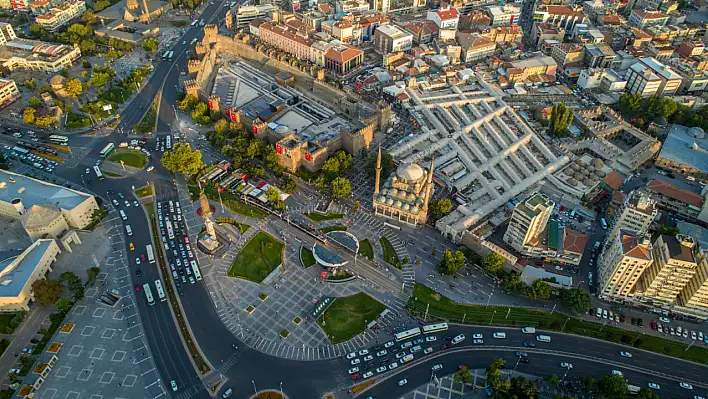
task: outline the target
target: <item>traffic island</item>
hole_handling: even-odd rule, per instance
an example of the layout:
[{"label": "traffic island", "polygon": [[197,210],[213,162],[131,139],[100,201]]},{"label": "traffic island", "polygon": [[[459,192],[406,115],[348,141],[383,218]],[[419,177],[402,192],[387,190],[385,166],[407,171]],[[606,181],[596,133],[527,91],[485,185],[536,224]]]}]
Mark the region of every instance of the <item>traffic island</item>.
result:
[{"label": "traffic island", "polygon": [[335,344],[347,341],[360,334],[366,329],[368,324],[378,318],[381,312],[385,310],[386,306],[365,293],[360,293],[346,297],[336,298],[317,321],[329,339],[332,344]]},{"label": "traffic island", "polygon": [[266,391],[261,391],[259,392],[255,395],[250,397],[250,399],[289,399],[286,395],[279,391],[273,390],[264,390]]},{"label": "traffic island", "polygon": [[330,220],[344,219],[344,215],[339,213],[329,212],[325,213],[317,212],[307,212],[302,214],[315,222],[320,222]]},{"label": "traffic island", "polygon": [[384,258],[386,262],[399,269],[401,269],[401,263],[398,255],[390,242],[384,235],[379,240],[382,247]]},{"label": "traffic island", "polygon": [[312,266],[316,263],[315,259],[311,250],[303,246],[302,245],[300,252],[300,257],[301,263],[304,268],[308,268]]},{"label": "traffic island", "polygon": [[127,166],[134,168],[140,169],[144,168],[147,163],[147,156],[143,153],[139,151],[133,150],[119,150],[114,152],[108,157],[108,161]]},{"label": "traffic island", "polygon": [[370,260],[374,260],[374,251],[371,243],[368,239],[364,239],[364,240],[359,241],[359,249],[358,254],[367,258]]},{"label": "traffic island", "polygon": [[148,186],[141,187],[135,190],[135,194],[141,199],[151,197],[153,196],[153,189],[152,185],[148,185]]},{"label": "traffic island", "polygon": [[48,354],[49,353],[55,354],[58,353],[62,346],[62,344],[58,342],[52,342],[47,350]]},{"label": "traffic island", "polygon": [[228,271],[228,276],[235,277],[251,281],[256,283],[260,283],[282,263],[285,245],[269,234],[262,231],[255,234],[242,249],[232,263]]}]

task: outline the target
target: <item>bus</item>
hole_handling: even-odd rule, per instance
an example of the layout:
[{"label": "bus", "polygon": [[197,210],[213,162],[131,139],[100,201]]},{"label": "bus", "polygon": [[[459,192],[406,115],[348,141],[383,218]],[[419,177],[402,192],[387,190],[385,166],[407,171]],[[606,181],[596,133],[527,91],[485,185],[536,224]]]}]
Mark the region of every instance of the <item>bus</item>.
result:
[{"label": "bus", "polygon": [[165,140],[166,142],[165,146],[166,146],[167,149],[171,149],[172,147],[172,137],[171,135],[167,135]]},{"label": "bus", "polygon": [[143,290],[144,290],[147,301],[149,306],[153,306],[155,303],[150,287],[148,283],[145,283],[143,286]]},{"label": "bus", "polygon": [[146,248],[147,256],[149,263],[155,263],[155,258],[152,245],[147,245]]},{"label": "bus", "polygon": [[101,171],[99,167],[97,166],[93,166],[94,171],[96,175],[99,180],[103,180],[104,178],[104,176]]},{"label": "bus", "polygon": [[25,155],[29,154],[29,151],[27,149],[15,146],[12,150],[19,155]]},{"label": "bus", "polygon": [[113,151],[115,147],[114,143],[110,143],[104,147],[101,151],[100,153],[101,157],[106,157]]},{"label": "bus", "polygon": [[158,279],[159,280],[155,280],[156,290],[159,298],[161,302],[165,302],[167,300],[166,297],[165,293],[163,289],[161,281]]},{"label": "bus", "polygon": [[448,324],[444,322],[443,323],[439,323],[427,325],[423,326],[423,333],[425,334],[429,334],[441,331],[445,331],[448,330]]},{"label": "bus", "polygon": [[50,135],[49,137],[49,141],[52,142],[54,142],[64,144],[68,143],[68,139],[66,136],[56,135]]},{"label": "bus", "polygon": [[195,260],[191,260],[190,262],[191,268],[197,281],[201,281],[202,280],[202,276],[199,269],[197,262]]},{"label": "bus", "polygon": [[196,26],[198,24],[198,20],[193,21],[190,25],[192,27]]},{"label": "bus", "polygon": [[168,234],[169,239],[172,240],[175,238],[174,233],[172,225],[170,221],[169,220],[165,222],[165,223]]},{"label": "bus", "polygon": [[537,341],[542,342],[547,342],[545,343],[551,342],[551,337],[546,335],[537,335],[536,337]]},{"label": "bus", "polygon": [[421,332],[420,328],[414,328],[409,330],[400,332],[394,334],[395,340],[398,342],[417,336],[421,334]]}]

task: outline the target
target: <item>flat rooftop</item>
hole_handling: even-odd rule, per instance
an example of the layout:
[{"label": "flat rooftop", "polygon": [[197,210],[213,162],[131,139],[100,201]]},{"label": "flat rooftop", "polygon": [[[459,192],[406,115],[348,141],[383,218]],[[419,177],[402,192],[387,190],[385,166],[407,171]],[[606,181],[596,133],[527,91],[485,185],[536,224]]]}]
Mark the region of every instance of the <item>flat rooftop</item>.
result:
[{"label": "flat rooftop", "polygon": [[[25,286],[41,260],[45,253],[50,247],[53,240],[49,239],[47,240],[41,239],[32,244],[29,248],[24,251],[7,251],[0,253],[0,297],[17,297]],[[18,258],[23,252],[24,256]]]},{"label": "flat rooftop", "polygon": [[702,129],[698,128],[691,128],[681,125],[673,124],[659,154],[659,157],[694,168],[704,173],[708,173],[708,139]]},{"label": "flat rooftop", "polygon": [[[3,170],[0,170],[0,201],[10,202],[15,199],[20,199],[27,210],[35,205],[41,205],[48,204],[55,205],[61,209],[71,210],[92,196],[78,191],[18,174]],[[14,179],[13,183],[10,179]]]}]

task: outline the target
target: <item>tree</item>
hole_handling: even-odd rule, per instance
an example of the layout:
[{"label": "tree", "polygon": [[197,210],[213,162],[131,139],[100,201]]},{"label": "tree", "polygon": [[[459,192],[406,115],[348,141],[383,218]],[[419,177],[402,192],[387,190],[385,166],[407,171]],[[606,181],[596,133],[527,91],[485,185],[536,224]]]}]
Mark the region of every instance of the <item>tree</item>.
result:
[{"label": "tree", "polygon": [[34,96],[28,100],[28,105],[33,108],[35,109],[40,107],[42,105],[42,101],[38,98]]},{"label": "tree", "polygon": [[50,115],[45,115],[35,119],[35,126],[42,128],[44,128],[55,124],[56,120],[54,116]]},{"label": "tree", "polygon": [[433,220],[437,220],[441,218],[451,210],[452,205],[450,200],[446,198],[441,199],[437,199],[431,202],[430,208],[431,216]]},{"label": "tree", "polygon": [[351,194],[351,187],[349,179],[341,177],[338,177],[333,180],[331,184],[332,194],[335,198],[343,198]]},{"label": "tree", "polygon": [[161,159],[163,166],[174,173],[181,173],[188,176],[194,175],[206,167],[202,159],[202,153],[198,150],[192,150],[190,144],[180,143],[176,143],[171,151],[164,153]]},{"label": "tree", "polygon": [[536,399],[540,397],[540,394],[537,390],[536,384],[534,381],[530,381],[523,377],[519,376],[511,379],[511,384],[509,392],[511,398],[528,399]]},{"label": "tree", "polygon": [[458,250],[452,251],[449,249],[445,249],[442,259],[438,265],[437,269],[441,274],[446,275],[455,275],[457,270],[465,266],[465,257],[463,252]]},{"label": "tree", "polygon": [[[384,182],[391,172],[393,168],[393,160],[392,156],[388,153],[382,151],[381,172],[381,181]],[[370,177],[375,177],[378,152],[372,152],[367,158],[366,164],[365,168]]]},{"label": "tree", "polygon": [[110,61],[112,62],[119,58],[121,58],[120,57],[119,53],[112,49],[106,53],[106,58]]},{"label": "tree", "polygon": [[598,383],[599,391],[605,398],[619,399],[623,399],[627,398],[628,394],[628,390],[626,382],[623,377],[618,375],[611,374],[603,377]]},{"label": "tree", "polygon": [[563,303],[567,308],[573,312],[578,313],[586,313],[591,306],[591,299],[588,293],[581,289],[571,288],[573,289],[565,289],[561,290],[560,294],[560,298]]},{"label": "tree", "polygon": [[521,279],[520,275],[512,272],[513,273],[504,274],[501,278],[503,282],[502,286],[504,290],[516,293],[522,292],[522,291],[525,286],[524,282]]},{"label": "tree", "polygon": [[271,145],[264,145],[261,151],[261,158],[265,166],[270,169],[274,170],[278,168],[278,157],[275,148]]},{"label": "tree", "polygon": [[340,175],[341,171],[340,163],[338,159],[334,157],[329,157],[323,164],[321,168],[321,173],[326,174],[327,178],[332,179]]},{"label": "tree", "polygon": [[653,390],[649,388],[641,388],[639,391],[638,395],[638,399],[658,399],[660,398],[658,394]]},{"label": "tree", "polygon": [[142,45],[143,49],[147,52],[156,52],[159,46],[159,43],[157,39],[153,37],[148,37],[143,41]]},{"label": "tree", "polygon": [[36,80],[33,78],[32,78],[24,81],[23,85],[28,88],[31,89],[35,89],[36,87]]},{"label": "tree", "polygon": [[188,110],[194,108],[199,102],[198,98],[195,97],[191,95],[187,95],[187,96],[178,102],[178,108],[181,110]]},{"label": "tree", "polygon": [[47,279],[35,281],[32,285],[32,289],[38,302],[41,306],[49,306],[55,304],[64,288],[59,281],[48,278]]},{"label": "tree", "polygon": [[290,194],[294,193],[297,189],[297,185],[295,181],[291,176],[287,175],[283,178],[283,182],[281,186],[281,189],[287,193]]},{"label": "tree", "polygon": [[543,378],[551,387],[557,387],[560,383],[560,381],[557,375],[555,374],[551,374]]},{"label": "tree", "polygon": [[551,116],[551,121],[550,125],[552,134],[557,137],[566,137],[568,128],[573,119],[573,110],[568,108],[565,103],[561,103],[553,106]]},{"label": "tree", "polygon": [[73,303],[70,299],[66,298],[59,298],[56,303],[57,310],[64,314],[67,314],[70,310],[73,305]]},{"label": "tree", "polygon": [[109,0],[99,0],[94,3],[94,8],[95,12],[99,12],[110,6],[111,4]]},{"label": "tree", "polygon": [[260,156],[262,144],[263,143],[259,140],[252,140],[249,144],[246,150],[246,154],[248,158],[253,159],[254,159],[259,156]]},{"label": "tree", "polygon": [[454,381],[460,383],[464,384],[468,384],[470,383],[472,379],[472,375],[467,366],[465,365],[461,365],[458,370],[456,374],[454,376]]},{"label": "tree", "polygon": [[223,134],[227,133],[228,125],[227,121],[224,119],[220,119],[215,123],[214,127],[214,131],[219,134],[223,135]]},{"label": "tree", "polygon": [[81,81],[79,79],[75,78],[75,79],[68,80],[65,84],[65,89],[68,95],[73,97],[77,97],[78,96],[82,93],[83,89]]},{"label": "tree", "polygon": [[280,201],[280,193],[278,189],[274,187],[270,186],[266,192],[266,197],[268,201],[274,204]]},{"label": "tree", "polygon": [[336,159],[339,163],[339,173],[343,173],[349,170],[353,167],[353,158],[351,154],[349,154],[342,150],[339,150],[333,154],[332,158]]},{"label": "tree", "polygon": [[31,125],[35,123],[35,114],[36,110],[33,108],[28,108],[24,110],[23,117],[23,121],[25,124],[29,124]]},{"label": "tree", "polygon": [[504,261],[504,258],[496,252],[490,252],[484,260],[482,265],[484,269],[487,273],[495,275],[499,273],[502,269]]},{"label": "tree", "polygon": [[91,282],[95,281],[98,276],[100,273],[100,268],[95,266],[88,269],[87,268],[88,281]]},{"label": "tree", "polygon": [[548,299],[552,291],[552,288],[547,282],[540,279],[538,279],[533,282],[531,286],[528,287],[528,294],[529,298],[534,299],[538,298],[543,299]]},{"label": "tree", "polygon": [[[92,54],[95,52],[96,48],[96,44],[94,40],[92,39],[83,39],[80,43],[80,49],[83,55],[84,54]],[[90,69],[90,65],[89,63],[89,68],[86,69]]]},{"label": "tree", "polygon": [[84,13],[82,17],[83,22],[89,25],[96,23],[96,15],[93,10],[89,9],[87,9]]},{"label": "tree", "polygon": [[504,397],[508,394],[511,384],[509,380],[503,380],[501,377],[501,373],[500,369],[504,368],[506,364],[505,360],[498,358],[493,361],[486,369],[486,379],[487,383],[492,389],[496,397]]}]

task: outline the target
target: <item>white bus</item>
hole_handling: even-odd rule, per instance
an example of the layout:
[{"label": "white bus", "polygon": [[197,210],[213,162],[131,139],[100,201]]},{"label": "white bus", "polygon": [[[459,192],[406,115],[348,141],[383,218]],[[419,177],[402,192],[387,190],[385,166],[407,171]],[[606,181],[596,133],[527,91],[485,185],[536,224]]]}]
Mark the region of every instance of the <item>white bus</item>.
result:
[{"label": "white bus", "polygon": [[167,149],[171,149],[172,147],[172,137],[171,135],[167,135],[165,141],[166,141],[165,145]]},{"label": "white bus", "polygon": [[201,281],[202,280],[202,276],[200,272],[199,268],[196,261],[195,260],[191,260],[190,262],[191,268],[197,281]]},{"label": "white bus", "polygon": [[409,330],[397,333],[394,334],[395,340],[398,342],[417,336],[421,334],[421,332],[420,328],[414,328]]},{"label": "white bus", "polygon": [[165,292],[164,291],[160,280],[158,279],[159,280],[155,280],[156,290],[159,298],[161,302],[165,302],[166,300]]},{"label": "white bus", "polygon": [[551,337],[546,335],[537,335],[536,337],[537,341],[544,342],[551,342]]},{"label": "white bus", "polygon": [[100,153],[101,157],[106,157],[113,151],[115,147],[114,143],[110,143],[104,147],[101,151]]},{"label": "white bus", "polygon": [[439,323],[427,325],[423,326],[423,333],[425,334],[429,334],[441,331],[445,331],[448,330],[448,324],[444,322],[443,323]]},{"label": "white bus", "polygon": [[199,21],[197,20],[196,20],[192,22],[190,26],[193,27],[197,25]]},{"label": "white bus", "polygon": [[104,176],[101,171],[99,167],[97,166],[93,166],[94,171],[96,175],[99,180],[103,180],[104,178]]},{"label": "white bus", "polygon": [[155,263],[155,258],[152,245],[147,245],[146,248],[147,256],[149,263]]},{"label": "white bus", "polygon": [[52,142],[61,143],[59,144],[64,144],[68,143],[68,139],[66,136],[56,135],[50,135],[49,137],[49,141]]},{"label": "white bus", "polygon": [[26,155],[30,152],[27,149],[15,146],[12,150],[19,155]]},{"label": "white bus", "polygon": [[175,238],[174,233],[171,222],[169,220],[165,222],[165,223],[168,234],[169,239],[172,240]]},{"label": "white bus", "polygon": [[149,306],[153,306],[155,303],[150,287],[148,283],[145,283],[143,286],[143,290],[144,290],[147,301]]}]

